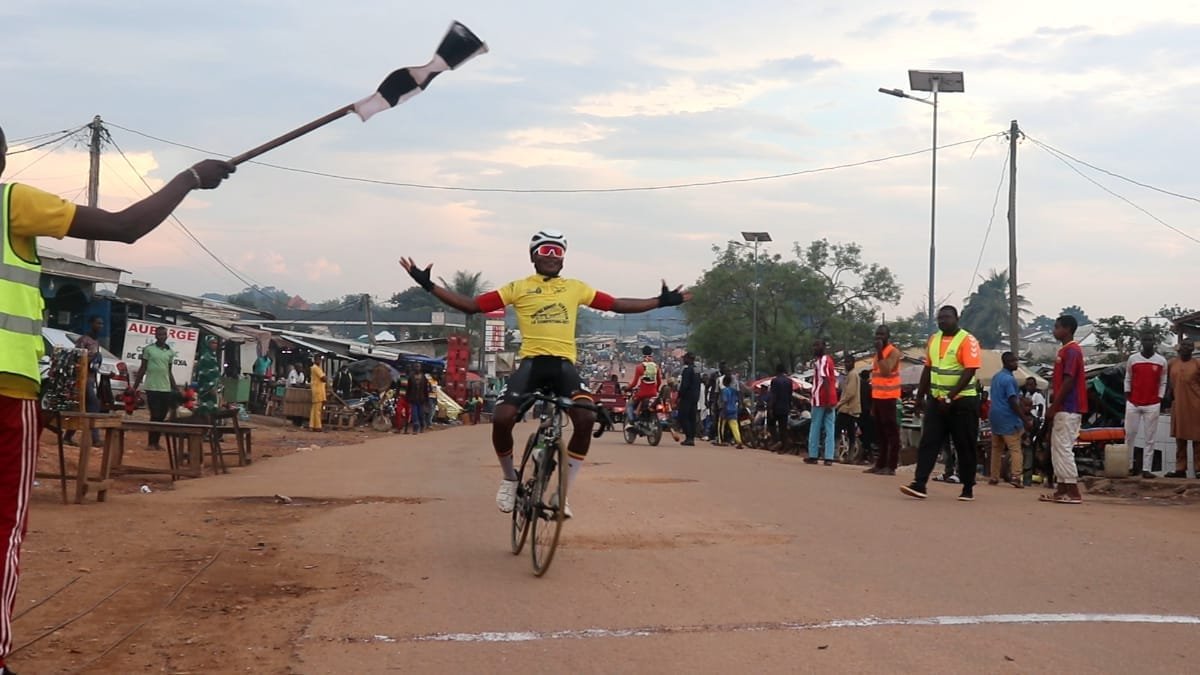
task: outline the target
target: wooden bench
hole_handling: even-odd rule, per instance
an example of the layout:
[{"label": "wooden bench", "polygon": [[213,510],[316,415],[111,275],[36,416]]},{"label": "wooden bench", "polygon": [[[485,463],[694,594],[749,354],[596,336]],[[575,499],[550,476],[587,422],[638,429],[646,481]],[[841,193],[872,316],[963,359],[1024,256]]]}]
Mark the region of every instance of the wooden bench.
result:
[{"label": "wooden bench", "polygon": [[[75,504],[82,504],[89,488],[95,488],[97,502],[105,502],[111,484],[112,460],[123,452],[123,438],[120,433],[122,422],[121,416],[104,413],[82,413],[73,411],[54,414],[49,427],[57,436],[59,455],[59,472],[35,472],[35,477],[61,480],[63,504],[68,503],[67,480],[75,480]],[[74,475],[68,474],[66,470],[63,433],[70,430],[77,431],[79,458],[78,466]],[[99,475],[93,478],[88,475],[93,430],[104,430],[104,437]]]}]

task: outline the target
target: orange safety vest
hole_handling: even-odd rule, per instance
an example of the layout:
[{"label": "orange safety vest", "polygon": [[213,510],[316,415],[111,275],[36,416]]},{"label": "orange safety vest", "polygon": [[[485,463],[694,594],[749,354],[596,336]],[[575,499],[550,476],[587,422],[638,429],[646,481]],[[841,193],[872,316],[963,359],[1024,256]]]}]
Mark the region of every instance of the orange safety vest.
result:
[{"label": "orange safety vest", "polygon": [[[887,376],[882,375],[880,367],[880,358],[878,354],[873,357],[870,381],[872,388],[871,395],[873,399],[901,399],[901,378],[899,364],[891,375]],[[896,347],[889,343],[884,350],[883,357],[886,358],[896,351]]]}]

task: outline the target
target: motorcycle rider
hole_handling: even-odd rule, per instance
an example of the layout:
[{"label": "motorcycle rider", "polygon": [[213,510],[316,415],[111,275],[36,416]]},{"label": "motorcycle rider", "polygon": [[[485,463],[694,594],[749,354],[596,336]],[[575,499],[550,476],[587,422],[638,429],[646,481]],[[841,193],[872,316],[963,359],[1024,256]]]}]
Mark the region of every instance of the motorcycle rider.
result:
[{"label": "motorcycle rider", "polygon": [[632,408],[634,412],[634,421],[640,419],[650,402],[657,398],[662,384],[662,371],[652,358],[653,350],[649,345],[642,348],[643,360],[636,368],[629,388],[632,393]]}]

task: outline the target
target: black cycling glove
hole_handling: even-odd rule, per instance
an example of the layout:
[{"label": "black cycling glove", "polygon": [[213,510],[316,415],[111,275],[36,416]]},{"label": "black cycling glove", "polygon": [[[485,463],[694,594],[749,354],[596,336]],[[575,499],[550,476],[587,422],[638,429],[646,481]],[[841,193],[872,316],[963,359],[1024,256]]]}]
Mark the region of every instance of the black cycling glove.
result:
[{"label": "black cycling glove", "polygon": [[677,306],[683,304],[684,300],[683,294],[677,290],[670,290],[664,282],[658,299],[658,306],[662,307]]},{"label": "black cycling glove", "polygon": [[432,265],[424,269],[414,266],[408,270],[410,275],[417,284],[427,292],[432,292],[435,286],[431,279],[431,271]]}]

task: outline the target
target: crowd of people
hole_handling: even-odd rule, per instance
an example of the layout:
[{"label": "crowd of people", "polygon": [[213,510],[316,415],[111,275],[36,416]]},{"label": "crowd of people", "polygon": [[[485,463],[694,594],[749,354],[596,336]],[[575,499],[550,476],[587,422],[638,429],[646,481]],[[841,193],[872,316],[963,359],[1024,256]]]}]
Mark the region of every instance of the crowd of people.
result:
[{"label": "crowd of people", "polygon": [[[748,434],[768,440],[761,446],[785,454],[806,450],[805,463],[831,465],[838,461],[867,465],[863,473],[894,476],[898,470],[901,446],[901,422],[907,413],[920,429],[914,479],[900,489],[907,495],[925,500],[929,480],[960,484],[959,500],[974,501],[977,473],[983,472],[989,485],[1009,484],[1019,489],[1041,482],[1056,489],[1039,499],[1060,504],[1082,503],[1075,452],[1083,421],[1097,396],[1088,387],[1082,350],[1073,338],[1078,325],[1074,317],[1064,316],[1055,321],[1054,335],[1060,344],[1049,389],[1044,392],[1034,376],[1017,382],[1018,357],[1005,351],[987,389],[980,384],[981,350],[977,339],[958,325],[958,309],[949,305],[938,312],[938,331],[929,337],[921,378],[916,387],[901,386],[901,351],[891,343],[887,325],[877,328],[870,367],[860,368],[854,354],[844,353],[840,367],[819,338],[812,344],[811,383],[804,383],[780,363],[772,379],[753,390],[723,363],[710,372],[698,372],[693,354],[685,354],[679,370],[657,369],[676,374],[654,390],[665,416],[676,420],[686,446],[698,439],[743,448]],[[1164,471],[1167,478],[1187,476],[1187,444],[1200,437],[1200,390],[1200,362],[1192,359],[1193,342],[1182,340],[1177,357],[1170,362],[1156,352],[1157,338],[1149,331],[1142,336],[1142,349],[1125,363],[1125,437],[1130,450],[1130,475],[1150,478],[1160,409],[1173,403],[1172,434],[1177,440],[1173,471]],[[640,385],[640,400],[652,394],[647,384],[634,381],[629,391]],[[944,470],[933,475],[939,461]],[[644,360],[652,362],[649,347]]]}]

